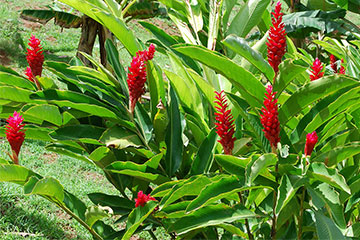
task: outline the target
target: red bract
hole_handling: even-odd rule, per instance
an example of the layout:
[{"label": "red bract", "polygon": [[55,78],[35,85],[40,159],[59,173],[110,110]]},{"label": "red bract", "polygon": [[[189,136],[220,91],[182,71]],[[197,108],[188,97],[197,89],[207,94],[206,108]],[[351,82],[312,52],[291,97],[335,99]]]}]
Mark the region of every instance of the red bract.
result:
[{"label": "red bract", "polygon": [[221,139],[217,141],[222,144],[224,151],[225,154],[232,154],[232,151],[234,147],[234,142],[237,138],[233,137],[235,130],[233,117],[231,113],[231,109],[227,110],[228,106],[227,102],[224,95],[224,90],[219,93],[215,91],[216,96],[214,97],[217,99],[214,103],[218,105],[219,106],[215,106],[215,107],[218,112],[215,113],[215,118],[217,122],[215,123],[217,132],[220,138]]},{"label": "red bract", "polygon": [[129,71],[127,81],[129,89],[130,104],[130,112],[133,113],[136,103],[139,99],[141,95],[145,93],[145,89],[144,85],[147,79],[146,67],[146,63],[147,61],[152,59],[154,55],[155,51],[155,45],[151,44],[148,51],[146,50],[142,51],[138,51],[133,59],[129,68]]},{"label": "red bract", "polygon": [[272,85],[269,85],[266,89],[264,101],[264,106],[261,110],[263,114],[259,115],[261,116],[261,123],[264,129],[263,130],[265,134],[265,136],[269,141],[273,149],[277,149],[277,143],[281,141],[279,136],[280,130],[280,124],[278,118],[278,108],[277,99],[275,98],[276,92],[273,93],[272,90],[273,90]]},{"label": "red bract", "polygon": [[318,137],[315,131],[314,132],[307,134],[306,139],[305,149],[304,152],[305,156],[310,156],[312,152],[314,147],[318,140]]},{"label": "red bract", "polygon": [[342,64],[345,62],[343,61],[345,60],[341,59],[341,63],[339,71],[339,74],[345,74],[345,68]]},{"label": "red bract", "polygon": [[29,67],[27,67],[25,73],[25,74],[28,78],[29,81],[34,82],[33,76],[34,77],[31,71],[31,68]]},{"label": "red bract", "polygon": [[269,64],[272,66],[276,74],[278,73],[278,67],[281,62],[283,56],[284,56],[286,49],[286,36],[284,24],[282,20],[283,13],[281,13],[281,4],[282,3],[278,2],[275,7],[274,13],[273,11],[272,13],[273,17],[272,18],[272,26],[270,27],[268,40],[267,44],[267,48],[268,54],[267,52],[268,60]]},{"label": "red bract", "polygon": [[335,73],[337,73],[337,67],[336,58],[332,53],[330,56],[330,65],[332,69],[334,72]]},{"label": "red bract", "polygon": [[33,35],[30,37],[28,45],[31,47],[27,49],[27,54],[26,58],[29,65],[31,69],[32,74],[34,77],[37,76],[41,76],[43,63],[44,61],[44,57],[41,45],[40,44],[40,40],[38,39]]},{"label": "red bract", "polygon": [[322,73],[323,66],[321,62],[317,57],[313,63],[313,66],[311,66],[312,71],[311,69],[310,73],[311,71],[310,77],[311,81],[313,81],[322,77],[323,77],[324,73],[323,71]]},{"label": "red bract", "polygon": [[156,201],[156,199],[150,196],[150,194],[147,195],[142,192],[144,191],[139,191],[138,194],[138,198],[135,199],[135,207],[142,206],[142,207],[146,205],[145,204],[149,201]]},{"label": "red bract", "polygon": [[18,164],[18,156],[25,137],[25,132],[23,128],[25,124],[22,124],[23,120],[22,116],[15,111],[14,114],[7,119],[8,125],[5,126],[6,130],[5,129],[6,137],[11,147],[13,154],[12,156],[14,163]]}]

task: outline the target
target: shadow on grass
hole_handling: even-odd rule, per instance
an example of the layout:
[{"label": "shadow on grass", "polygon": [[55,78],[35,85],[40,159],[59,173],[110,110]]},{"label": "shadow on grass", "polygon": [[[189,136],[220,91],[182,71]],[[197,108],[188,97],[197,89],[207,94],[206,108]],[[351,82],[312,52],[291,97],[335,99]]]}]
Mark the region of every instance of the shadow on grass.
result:
[{"label": "shadow on grass", "polygon": [[69,234],[64,232],[56,221],[52,220],[49,220],[46,216],[41,214],[36,211],[27,211],[20,207],[16,206],[17,201],[22,201],[15,197],[0,197],[0,221],[1,225],[6,225],[6,229],[1,229],[0,227],[0,232],[4,231],[8,233],[14,232],[14,237],[19,235],[16,233],[24,233],[33,234],[40,237],[44,237],[48,239],[72,239]]}]

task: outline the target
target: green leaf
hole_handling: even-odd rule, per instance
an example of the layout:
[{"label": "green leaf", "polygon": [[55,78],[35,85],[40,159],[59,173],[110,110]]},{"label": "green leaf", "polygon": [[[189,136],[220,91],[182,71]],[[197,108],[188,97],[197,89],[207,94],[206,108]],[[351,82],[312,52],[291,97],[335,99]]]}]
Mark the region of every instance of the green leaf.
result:
[{"label": "green leaf", "polygon": [[62,203],[64,199],[64,191],[63,187],[59,182],[59,181],[51,177],[47,177],[40,179],[34,176],[32,176],[29,180],[24,186],[24,193],[28,195],[36,194],[39,195],[49,198],[53,201],[58,203]]},{"label": "green leaf", "polygon": [[227,155],[215,154],[215,159],[218,164],[224,168],[224,170],[232,174],[245,176],[244,175],[244,168],[245,170],[247,165],[251,160],[251,158],[241,158],[230,155]]},{"label": "green leaf", "polygon": [[322,182],[325,182],[332,186],[333,186],[350,194],[351,194],[351,191],[349,187],[346,182],[345,178],[335,169],[328,168],[324,163],[320,163],[314,162],[315,163],[311,163],[309,169],[308,173],[309,177],[313,178]]},{"label": "green leaf", "polygon": [[242,181],[238,177],[231,175],[223,175],[222,177],[205,186],[198,196],[193,200],[189,204],[186,209],[186,212],[190,212],[198,209],[205,206],[216,202],[221,199],[225,198],[235,193],[239,193],[246,190],[262,188],[271,188],[269,187],[261,186],[245,187]]},{"label": "green leaf", "polygon": [[316,223],[315,221],[317,232],[318,238],[320,239],[335,240],[339,240],[343,239],[345,240],[345,238],[339,229],[334,223],[331,219],[325,216],[321,213],[319,212],[315,212],[315,217]]},{"label": "green leaf", "polygon": [[334,148],[329,151],[322,153],[314,158],[313,161],[318,162],[325,162],[327,166],[331,166],[335,165],[345,159],[347,159],[351,157],[360,153],[360,144],[355,144],[347,146],[342,146],[335,148]]},{"label": "green leaf", "polygon": [[51,138],[55,139],[56,140],[62,140],[81,141],[87,143],[101,145],[100,141],[99,140],[105,129],[103,128],[98,127],[90,125],[80,124],[81,125],[72,126],[68,126],[57,129],[51,133],[50,134]]},{"label": "green leaf", "polygon": [[288,121],[303,109],[313,102],[332,93],[348,86],[356,86],[360,84],[357,80],[346,76],[337,74],[319,79],[317,81],[313,81],[301,87],[288,98],[286,102],[280,107],[279,112],[279,120],[281,125],[285,125]]},{"label": "green leaf", "polygon": [[29,90],[36,90],[36,87],[27,79],[5,72],[0,72],[0,85],[5,85],[28,89]]},{"label": "green leaf", "polygon": [[216,144],[217,136],[215,129],[214,128],[204,140],[200,146],[197,153],[195,158],[193,161],[190,172],[191,172],[191,175],[194,175],[208,172],[211,167]]},{"label": "green leaf", "polygon": [[87,195],[89,198],[94,204],[104,206],[109,206],[114,212],[114,214],[121,215],[122,215],[126,214],[130,212],[134,209],[135,203],[132,201],[128,199],[122,197],[100,193],[91,193]]},{"label": "green leaf", "polygon": [[29,21],[38,22],[44,24],[51,20],[52,18],[56,18],[55,19],[54,23],[59,26],[63,28],[76,28],[80,27],[82,22],[82,18],[70,13],[62,11],[57,11],[53,9],[49,10],[41,9],[32,10],[34,9],[26,9],[21,12],[21,18],[23,18]]},{"label": "green leaf", "polygon": [[20,184],[22,185],[26,183],[32,176],[36,176],[36,174],[30,170],[24,167],[17,165],[10,164],[2,165],[1,163],[0,168],[0,181],[5,182],[10,182]]},{"label": "green leaf", "polygon": [[275,211],[278,216],[281,211],[290,201],[295,195],[297,190],[303,185],[304,179],[300,178],[296,179],[294,183],[292,183],[287,175],[284,175],[281,180],[280,183],[278,190],[277,199],[276,209]]},{"label": "green leaf", "polygon": [[96,221],[100,220],[106,217],[109,217],[109,213],[111,213],[111,209],[107,208],[108,207],[95,206],[91,206],[86,210],[85,217],[85,221],[89,227],[92,227]]},{"label": "green leaf", "polygon": [[241,38],[235,35],[229,35],[222,42],[224,45],[247,60],[252,64],[266,76],[269,81],[272,81],[275,75],[273,68],[270,66],[268,62],[264,59],[260,53],[250,47],[244,38]]},{"label": "green leaf", "polygon": [[105,170],[109,172],[117,173],[134,177],[145,181],[154,183],[158,185],[168,181],[170,180],[166,177],[160,174],[157,170],[150,167],[144,164],[142,165],[134,163],[129,161],[125,162],[117,161],[106,167]]},{"label": "green leaf", "polygon": [[130,239],[130,238],[143,221],[144,222],[148,216],[152,213],[157,206],[157,202],[153,201],[149,201],[144,207],[138,206],[140,207],[135,208],[129,215],[126,227],[126,232],[122,238],[124,240]]},{"label": "green leaf", "polygon": [[124,128],[119,127],[115,126],[115,127],[110,128],[103,132],[103,133],[99,139],[101,142],[105,143],[107,147],[113,147],[117,148],[122,149],[129,147],[138,147],[142,146],[142,143],[139,137],[134,133]]},{"label": "green leaf", "polygon": [[217,52],[206,49],[205,47],[192,45],[177,45],[174,49],[204,64],[227,78],[240,92],[247,100],[251,106],[256,107],[261,107],[265,89],[261,82],[252,74],[226,57],[217,53]]},{"label": "green leaf", "polygon": [[269,172],[267,167],[275,165],[278,160],[276,155],[271,153],[269,154],[265,154],[255,159],[250,161],[246,168],[246,184],[247,186],[251,186],[258,175],[262,175],[270,179],[271,180],[275,180],[275,179]]},{"label": "green leaf", "polygon": [[23,112],[25,120],[27,115],[28,116],[29,116],[40,119],[40,120],[49,122],[57,126],[61,126],[62,124],[62,117],[57,106],[51,105],[36,105],[32,107]]},{"label": "green leaf", "polygon": [[344,209],[343,205],[340,201],[339,193],[332,187],[326,183],[322,183],[315,187],[307,186],[307,190],[309,193],[312,199],[312,204],[318,209],[323,209],[321,208],[327,209],[330,214],[331,212],[331,216],[333,220],[334,219],[336,223],[342,230],[346,230],[346,224],[344,216]]},{"label": "green leaf", "polygon": [[183,129],[181,121],[182,121],[181,115],[179,110],[179,106],[178,102],[177,97],[172,87],[170,85],[169,92],[169,101],[170,101],[168,110],[169,122],[167,129],[167,133],[165,137],[166,147],[167,145],[167,150],[165,159],[165,163],[166,171],[169,176],[173,176],[180,167],[182,161],[183,141],[182,139]]},{"label": "green leaf", "polygon": [[254,27],[259,23],[264,12],[270,3],[270,0],[250,0],[246,2],[245,2],[240,10],[234,18],[231,23],[226,34],[226,35],[233,34],[244,38],[251,30]]},{"label": "green leaf", "polygon": [[208,226],[213,226],[224,223],[224,222],[229,223],[243,219],[248,218],[253,218],[257,216],[257,215],[244,207],[240,205],[235,205],[234,207],[230,207],[224,204],[219,204],[217,205],[206,206],[185,216],[181,218],[171,225],[169,227],[167,230],[169,232],[175,231],[178,235],[184,234],[195,229],[204,228]]}]

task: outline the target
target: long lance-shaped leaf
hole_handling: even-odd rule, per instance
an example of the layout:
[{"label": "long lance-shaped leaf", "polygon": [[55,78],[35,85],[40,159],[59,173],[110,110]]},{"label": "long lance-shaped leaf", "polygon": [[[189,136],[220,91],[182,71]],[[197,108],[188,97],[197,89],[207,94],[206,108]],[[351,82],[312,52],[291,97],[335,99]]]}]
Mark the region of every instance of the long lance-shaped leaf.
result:
[{"label": "long lance-shaped leaf", "polygon": [[27,79],[5,72],[0,72],[0,85],[17,86],[15,87],[24,88],[30,90],[36,90],[36,88],[34,84]]},{"label": "long lance-shaped leaf", "polygon": [[349,187],[346,182],[345,178],[335,169],[328,168],[324,163],[319,163],[315,162],[310,164],[309,171],[307,172],[309,177],[329,184],[329,185],[333,186],[350,194],[351,194],[351,191]]},{"label": "long lance-shaped leaf", "polygon": [[243,219],[248,218],[253,218],[257,216],[256,214],[251,211],[240,205],[235,205],[234,207],[230,207],[224,204],[217,204],[219,205],[206,206],[186,216],[181,218],[171,225],[166,229],[170,232],[174,231],[179,234],[184,234],[192,230],[220,224],[225,222],[229,223]]},{"label": "long lance-shaped leaf", "polygon": [[168,112],[169,119],[169,123],[167,129],[167,133],[165,137],[166,147],[167,145],[167,150],[165,159],[165,163],[166,171],[169,176],[173,176],[180,167],[182,160],[183,145],[182,134],[183,134],[182,119],[176,94],[172,87],[170,85],[169,94],[170,100]]},{"label": "long lance-shaped leaf", "polygon": [[322,153],[314,158],[313,161],[323,163],[321,162],[325,162],[328,166],[332,166],[342,161],[360,153],[360,142],[356,142],[350,145],[341,146],[334,148],[329,151]]},{"label": "long lance-shaped leaf", "polygon": [[122,238],[122,240],[126,240],[130,239],[133,234],[136,230],[146,219],[154,210],[157,206],[157,202],[153,201],[150,201],[143,207],[140,206],[134,209],[129,215],[126,228],[126,232]]},{"label": "long lance-shaped leaf", "polygon": [[325,77],[309,83],[300,88],[294,93],[291,96],[279,109],[279,120],[281,125],[284,125],[303,109],[313,102],[323,97],[325,97],[339,90],[348,86],[359,86],[360,83],[356,80],[347,76],[341,75],[336,75],[334,76]]},{"label": "long lance-shaped leaf", "polygon": [[261,188],[261,189],[266,188],[272,189],[271,187],[265,186],[259,186],[245,187],[242,181],[238,177],[231,175],[224,175],[220,179],[209,184],[200,192],[199,196],[194,199],[186,208],[186,212],[190,212],[212,203],[214,203],[223,198],[225,198],[231,195],[242,191]]},{"label": "long lance-shaped leaf", "polygon": [[317,233],[319,239],[336,240],[345,240],[345,238],[339,229],[333,221],[329,218],[325,216],[321,213],[319,212],[315,212],[315,216]]},{"label": "long lance-shaped leaf", "polygon": [[261,107],[261,100],[264,95],[265,89],[262,83],[252,74],[245,69],[238,65],[234,62],[226,57],[217,53],[217,52],[209,50],[204,47],[192,45],[187,44],[187,45],[182,44],[182,45],[173,46],[175,50],[188,56],[206,65],[227,78],[240,92],[247,100],[251,106],[256,107]]},{"label": "long lance-shaped leaf", "polygon": [[149,182],[156,184],[161,184],[165,182],[169,181],[169,179],[161,174],[160,172],[144,164],[140,165],[132,162],[125,162],[117,161],[106,167],[105,170],[109,172],[117,173],[134,177]]},{"label": "long lance-shaped leaf", "polygon": [[126,48],[130,54],[134,56],[140,48],[139,44],[135,37],[133,31],[129,30],[123,21],[119,18],[111,14],[111,10],[107,7],[104,1],[97,0],[87,1],[82,1],[80,5],[77,0],[62,0],[60,1],[76,9],[97,21],[112,31],[114,34],[121,42]]},{"label": "long lance-shaped leaf", "polygon": [[264,59],[260,53],[250,47],[244,38],[241,38],[235,35],[229,35],[226,39],[222,41],[223,44],[233,51],[246,59],[265,75],[269,81],[273,80],[275,74],[274,71],[267,61]]},{"label": "long lance-shaped leaf", "polygon": [[251,186],[258,175],[262,174],[261,175],[271,180],[275,180],[275,178],[270,173],[268,169],[268,167],[275,165],[278,160],[275,154],[269,153],[271,154],[265,154],[259,157],[257,157],[253,156],[252,160],[247,164],[246,171],[246,184],[247,186]]}]

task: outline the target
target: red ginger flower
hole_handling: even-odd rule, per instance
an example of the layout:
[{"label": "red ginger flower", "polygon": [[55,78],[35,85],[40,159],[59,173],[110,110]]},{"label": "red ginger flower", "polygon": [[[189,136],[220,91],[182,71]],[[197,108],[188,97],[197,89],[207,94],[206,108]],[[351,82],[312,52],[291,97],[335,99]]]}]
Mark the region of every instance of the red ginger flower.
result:
[{"label": "red ginger flower", "polygon": [[286,36],[284,24],[282,21],[282,17],[284,14],[280,12],[281,10],[281,4],[282,3],[278,2],[275,7],[274,13],[273,11],[272,13],[273,17],[272,18],[272,25],[269,32],[268,42],[266,43],[268,52],[267,54],[269,63],[273,68],[276,74],[278,73],[278,67],[281,62],[283,56],[284,56],[286,49]]},{"label": "red ginger flower", "polygon": [[304,149],[305,156],[310,156],[312,152],[314,147],[318,140],[318,137],[315,131],[314,132],[307,134],[306,138],[305,151]]},{"label": "red ginger flower", "polygon": [[5,126],[6,137],[11,147],[13,153],[12,158],[15,164],[18,164],[18,156],[25,137],[25,132],[23,128],[25,124],[22,124],[23,120],[22,116],[15,111],[14,114],[7,119],[8,125]]},{"label": "red ginger flower", "polygon": [[37,76],[41,76],[43,63],[44,61],[44,57],[42,48],[40,44],[40,40],[38,39],[33,35],[30,37],[28,45],[31,47],[27,49],[27,54],[26,58],[29,65],[31,69],[31,71],[34,77]]},{"label": "red ginger flower", "polygon": [[277,147],[277,143],[281,141],[279,136],[280,130],[280,124],[278,118],[278,108],[277,99],[275,98],[276,92],[272,93],[273,89],[271,84],[267,86],[264,101],[264,106],[261,110],[263,114],[259,115],[261,116],[261,123],[264,129],[263,130],[265,134],[265,136],[269,141],[273,149]]},{"label": "red ginger flower", "polygon": [[321,62],[317,57],[313,63],[313,66],[311,66],[312,71],[311,69],[310,73],[311,71],[310,77],[311,81],[313,81],[322,77],[323,77],[324,73],[323,71],[322,73],[323,66]]},{"label": "red ginger flower", "polygon": [[332,53],[330,56],[330,63],[331,67],[334,72],[335,73],[337,73],[338,72],[337,67],[336,58]]},{"label": "red ginger flower", "polygon": [[215,91],[216,96],[215,97],[217,100],[213,103],[216,103],[218,106],[215,107],[218,112],[215,113],[215,118],[217,122],[215,123],[216,127],[217,133],[220,137],[220,140],[217,141],[222,144],[224,151],[225,154],[232,154],[232,151],[234,147],[234,142],[237,138],[233,137],[235,130],[233,117],[231,113],[231,109],[227,110],[228,106],[227,101],[224,95],[224,90],[219,93]]},{"label": "red ginger flower", "polygon": [[34,76],[33,75],[30,67],[27,67],[25,73],[25,74],[28,78],[29,81],[34,82]]},{"label": "red ginger flower", "polygon": [[142,192],[144,191],[139,191],[138,194],[138,198],[135,199],[135,207],[142,206],[142,207],[146,205],[145,204],[149,201],[156,201],[156,199],[155,198],[150,196],[150,194],[147,195]]},{"label": "red ginger flower", "polygon": [[131,66],[128,68],[129,70],[127,81],[129,89],[130,103],[130,112],[132,113],[134,110],[136,103],[139,99],[141,95],[145,93],[145,89],[144,85],[147,79],[146,66],[146,62],[152,59],[154,55],[155,51],[155,45],[151,44],[148,51],[146,50],[137,52],[131,63]]}]

